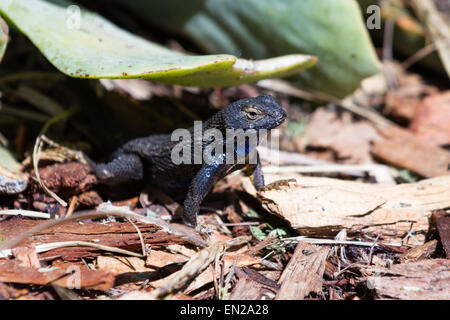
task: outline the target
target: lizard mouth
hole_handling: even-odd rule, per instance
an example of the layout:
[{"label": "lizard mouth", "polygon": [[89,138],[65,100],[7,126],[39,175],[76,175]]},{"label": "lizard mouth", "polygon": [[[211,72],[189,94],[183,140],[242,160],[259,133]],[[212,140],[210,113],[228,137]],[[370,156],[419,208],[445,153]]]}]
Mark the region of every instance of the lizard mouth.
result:
[{"label": "lizard mouth", "polygon": [[283,114],[276,120],[275,127],[277,127],[282,124],[285,120],[286,118],[286,114]]}]

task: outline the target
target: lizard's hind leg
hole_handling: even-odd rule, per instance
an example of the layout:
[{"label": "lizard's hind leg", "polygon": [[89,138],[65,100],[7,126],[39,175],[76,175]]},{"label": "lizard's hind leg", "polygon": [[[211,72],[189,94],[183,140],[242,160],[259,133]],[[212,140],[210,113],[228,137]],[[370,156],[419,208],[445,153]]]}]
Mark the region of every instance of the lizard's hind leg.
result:
[{"label": "lizard's hind leg", "polygon": [[92,168],[95,174],[102,183],[110,185],[117,185],[126,182],[141,180],[144,178],[144,166],[140,157],[135,154],[129,153],[125,153],[117,156],[111,162],[103,164],[97,164]]}]

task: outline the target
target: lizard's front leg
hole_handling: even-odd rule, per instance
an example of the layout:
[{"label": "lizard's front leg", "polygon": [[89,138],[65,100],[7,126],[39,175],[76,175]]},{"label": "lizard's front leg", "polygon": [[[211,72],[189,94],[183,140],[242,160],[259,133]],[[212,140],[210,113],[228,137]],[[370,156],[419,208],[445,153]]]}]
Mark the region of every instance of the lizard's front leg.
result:
[{"label": "lizard's front leg", "polygon": [[257,155],[257,163],[252,165],[248,165],[246,169],[246,174],[249,176],[257,191],[266,191],[275,189],[279,189],[282,186],[289,186],[289,184],[296,181],[295,179],[291,179],[279,180],[271,183],[266,186],[264,181],[264,177],[262,171],[259,155]]},{"label": "lizard's front leg", "polygon": [[257,156],[257,163],[248,165],[247,164],[246,173],[250,178],[255,187],[258,191],[264,188],[264,177],[262,171],[259,155],[258,153]]},{"label": "lizard's front leg", "polygon": [[217,181],[221,178],[226,171],[226,166],[222,164],[215,163],[208,165],[204,165],[197,173],[190,185],[184,204],[183,220],[186,225],[193,227],[198,227],[198,214],[201,203]]},{"label": "lizard's front leg", "polygon": [[131,153],[124,153],[116,156],[113,160],[108,163],[104,164],[97,164],[92,161],[90,161],[91,168],[96,175],[100,182],[110,185],[115,185],[130,181],[138,181],[143,179],[144,175],[144,166],[139,156]]}]

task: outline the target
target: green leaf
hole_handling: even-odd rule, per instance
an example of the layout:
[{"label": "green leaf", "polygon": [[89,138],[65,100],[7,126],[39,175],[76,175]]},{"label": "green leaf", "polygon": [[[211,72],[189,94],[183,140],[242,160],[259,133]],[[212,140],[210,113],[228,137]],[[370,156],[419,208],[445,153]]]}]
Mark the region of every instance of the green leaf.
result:
[{"label": "green leaf", "polygon": [[287,132],[294,138],[301,136],[305,131],[308,121],[307,119],[304,119],[299,122],[295,121],[289,121],[287,125]]},{"label": "green leaf", "polygon": [[168,30],[186,35],[210,53],[224,52],[237,55],[242,53],[244,57],[259,59],[285,54],[301,53],[315,55],[320,59],[316,67],[300,74],[294,80],[300,80],[298,85],[339,97],[343,97],[354,91],[358,87],[361,80],[379,72],[380,64],[370,39],[358,5],[355,0],[241,0],[237,1],[223,0],[172,0],[158,1],[136,0],[114,0],[132,9],[146,19]]},{"label": "green leaf", "polygon": [[268,236],[270,237],[275,236],[279,237],[281,238],[286,236],[287,234],[287,233],[284,229],[280,228],[277,228],[269,232]]},{"label": "green leaf", "polygon": [[0,60],[1,62],[5,53],[8,41],[8,26],[4,20],[0,17]]},{"label": "green leaf", "polygon": [[100,16],[86,10],[81,10],[81,17],[78,29],[76,12],[68,11],[68,6],[60,3],[56,4],[41,0],[0,0],[0,12],[31,40],[55,67],[69,76],[83,78],[144,78],[171,84],[192,85],[209,87],[234,85],[256,81],[263,78],[287,76],[313,66],[316,61],[316,57],[300,55],[289,55],[261,61],[248,61],[229,55],[188,56],[168,49],[145,40],[119,28]]},{"label": "green leaf", "polygon": [[259,219],[260,217],[260,216],[257,211],[253,210],[254,209],[249,209],[249,211],[244,213],[243,214],[244,217],[251,219]]},{"label": "green leaf", "polygon": [[267,236],[259,227],[251,226],[250,229],[253,235],[257,240],[262,241],[266,239],[267,237]]},{"label": "green leaf", "polygon": [[400,178],[405,181],[409,183],[414,183],[420,180],[419,177],[416,176],[412,174],[409,170],[405,169],[398,172],[399,179]]}]

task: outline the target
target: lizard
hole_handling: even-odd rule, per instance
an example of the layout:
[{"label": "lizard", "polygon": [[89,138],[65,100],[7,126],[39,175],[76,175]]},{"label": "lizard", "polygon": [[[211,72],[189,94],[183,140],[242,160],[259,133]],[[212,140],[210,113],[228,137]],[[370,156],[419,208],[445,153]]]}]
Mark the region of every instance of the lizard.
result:
[{"label": "lizard", "polygon": [[[173,141],[171,134],[162,134],[133,139],[120,147],[112,154],[111,160],[106,163],[96,163],[89,159],[89,163],[92,170],[100,182],[109,185],[116,185],[126,182],[143,180],[148,176],[160,186],[166,188],[188,190],[184,201],[183,222],[190,227],[199,228],[198,215],[201,203],[217,181],[234,171],[246,168],[246,173],[251,176],[253,184],[257,190],[261,190],[265,187],[261,164],[256,149],[251,151],[246,141],[245,148],[233,148],[233,158],[244,151],[246,161],[252,152],[256,152],[256,163],[246,164],[224,161],[227,155],[225,148],[213,161],[198,163],[183,163],[175,164],[172,157],[172,150],[180,141]],[[219,130],[223,135],[227,135],[227,130],[250,129],[257,130],[264,129],[268,131],[277,127],[283,123],[286,117],[286,113],[272,96],[262,95],[257,97],[238,100],[226,106],[202,124],[202,133],[211,128]],[[213,140],[202,137],[201,145],[204,148],[211,144]],[[190,138],[190,145],[194,138],[194,127],[189,129]],[[225,145],[226,139],[220,142]]]}]

